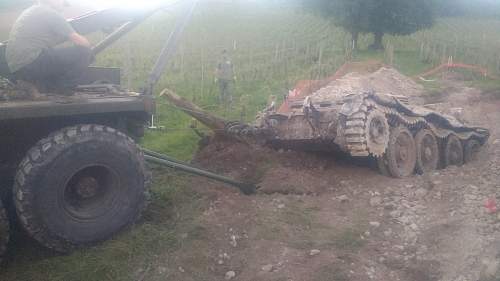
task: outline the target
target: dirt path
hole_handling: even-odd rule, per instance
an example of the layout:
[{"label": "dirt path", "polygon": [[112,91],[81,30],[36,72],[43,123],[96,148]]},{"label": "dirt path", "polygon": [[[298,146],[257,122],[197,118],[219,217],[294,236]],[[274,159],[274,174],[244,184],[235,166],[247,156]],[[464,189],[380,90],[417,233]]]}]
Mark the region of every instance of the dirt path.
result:
[{"label": "dirt path", "polygon": [[500,101],[480,96],[479,91],[461,86],[449,90],[454,95],[444,95],[435,99],[451,106],[461,105],[470,121],[492,129],[492,138],[478,161],[460,168],[453,167],[427,176],[416,176],[401,180],[381,176],[367,163],[355,163],[350,160],[335,158],[330,155],[315,155],[295,152],[273,151],[269,149],[222,142],[210,145],[198,155],[198,162],[214,170],[236,177],[261,181],[262,193],[253,197],[246,197],[222,187],[209,191],[202,180],[197,183],[201,192],[211,198],[210,206],[200,219],[200,238],[181,248],[165,267],[175,269],[167,273],[168,280],[325,280],[397,280],[420,281],[432,280],[455,281],[500,281],[499,259],[500,249],[500,216],[486,212],[485,201],[489,198],[500,199],[500,135],[496,124],[500,123]]}]

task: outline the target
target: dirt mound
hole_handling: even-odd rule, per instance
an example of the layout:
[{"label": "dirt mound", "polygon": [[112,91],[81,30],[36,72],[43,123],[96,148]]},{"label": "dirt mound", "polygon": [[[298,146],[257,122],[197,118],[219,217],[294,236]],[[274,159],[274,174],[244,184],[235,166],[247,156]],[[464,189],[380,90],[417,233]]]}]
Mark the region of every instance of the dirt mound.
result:
[{"label": "dirt mound", "polygon": [[219,173],[227,175],[237,179],[255,183],[259,181],[262,175],[261,171],[264,163],[268,162],[267,156],[270,149],[264,147],[254,146],[226,139],[221,139],[217,138],[210,141],[210,143],[199,151],[195,156],[193,162],[198,165],[206,168],[216,173]]},{"label": "dirt mound", "polygon": [[362,74],[355,72],[350,73],[337,80],[333,81],[325,87],[319,90],[312,95],[315,102],[329,101],[337,99],[352,93],[375,92],[395,95],[406,96],[410,98],[410,102],[421,104],[422,102],[420,97],[424,91],[424,87],[418,84],[410,78],[400,73],[395,69],[386,67],[382,67],[376,72],[369,74]]},{"label": "dirt mound", "polygon": [[[336,164],[333,157],[325,155],[320,155],[303,152],[276,150],[270,148],[224,139],[214,139],[205,147],[198,152],[193,160],[196,165],[201,166],[214,172],[223,174],[242,181],[258,184],[261,192],[266,193],[297,194],[318,194],[333,186],[330,182],[322,180],[318,180],[327,167],[331,167]],[[289,179],[296,179],[290,183]]]}]

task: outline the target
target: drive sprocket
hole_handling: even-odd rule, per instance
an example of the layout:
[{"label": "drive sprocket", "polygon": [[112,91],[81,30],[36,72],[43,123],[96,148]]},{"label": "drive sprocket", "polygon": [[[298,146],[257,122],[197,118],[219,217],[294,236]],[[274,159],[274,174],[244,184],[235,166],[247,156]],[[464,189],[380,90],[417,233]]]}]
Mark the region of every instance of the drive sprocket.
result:
[{"label": "drive sprocket", "polygon": [[389,143],[390,129],[387,119],[384,113],[375,110],[368,113],[366,122],[365,131],[366,141],[368,150],[371,155],[377,157],[381,157],[385,152]]}]

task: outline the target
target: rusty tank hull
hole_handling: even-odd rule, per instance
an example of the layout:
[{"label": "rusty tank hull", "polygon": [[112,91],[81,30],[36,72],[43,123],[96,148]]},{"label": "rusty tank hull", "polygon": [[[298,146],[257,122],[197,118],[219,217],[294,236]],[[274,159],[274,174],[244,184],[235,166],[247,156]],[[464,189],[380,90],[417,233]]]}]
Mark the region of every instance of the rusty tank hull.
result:
[{"label": "rusty tank hull", "polygon": [[455,136],[464,142],[474,139],[484,144],[489,136],[489,132],[486,128],[469,127],[452,116],[440,113],[428,108],[409,104],[406,97],[375,93],[358,94],[348,95],[340,100],[307,105],[297,103],[292,105],[292,111],[286,113],[278,113],[274,112],[266,114],[257,127],[268,131],[272,142],[277,144],[310,143],[324,144],[330,143],[333,149],[339,149],[356,157],[362,157],[371,156],[380,157],[386,152],[389,142],[390,129],[401,125],[414,133],[420,130],[430,130],[440,142],[451,136]]},{"label": "rusty tank hull", "polygon": [[467,124],[449,108],[441,108],[436,110],[435,106],[426,105],[424,100],[425,92],[422,86],[392,68],[370,62],[365,68],[361,62],[341,67],[338,72],[326,80],[316,81],[301,81],[280,107],[276,108],[274,104],[259,114],[257,121],[252,127],[230,124],[226,131],[238,135],[242,128],[245,136],[257,132],[260,137],[265,136],[267,142],[275,147],[309,150],[340,150],[354,157],[376,157],[381,173],[395,177],[406,177],[416,172],[421,174],[452,165],[461,165],[475,159],[482,146],[486,143],[490,135],[488,129]]},{"label": "rusty tank hull", "polygon": [[426,107],[409,104],[406,97],[371,92],[348,95],[338,100],[315,103],[312,99],[304,103],[295,102],[290,105],[291,109],[288,113],[267,112],[263,115],[256,127],[268,132],[268,142],[274,145],[288,148],[305,147],[321,150],[330,149],[343,151],[354,157],[376,157],[379,161],[379,165],[384,172],[396,177],[403,177],[412,174],[415,169],[420,173],[432,170],[441,166],[460,165],[473,159],[479,148],[487,142],[490,132],[484,128],[468,126],[452,116],[440,113]]}]

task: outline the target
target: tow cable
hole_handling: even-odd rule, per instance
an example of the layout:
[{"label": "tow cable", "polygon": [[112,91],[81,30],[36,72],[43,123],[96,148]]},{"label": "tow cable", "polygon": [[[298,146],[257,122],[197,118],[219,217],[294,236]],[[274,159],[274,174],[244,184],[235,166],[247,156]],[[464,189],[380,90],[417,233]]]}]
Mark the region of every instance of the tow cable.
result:
[{"label": "tow cable", "polygon": [[224,183],[239,189],[243,194],[248,195],[252,195],[256,193],[258,188],[255,184],[240,182],[233,179],[204,170],[193,166],[187,163],[182,162],[175,159],[171,157],[152,151],[143,148],[144,157],[146,161],[162,166],[170,168],[192,174],[204,177],[220,182]]}]

